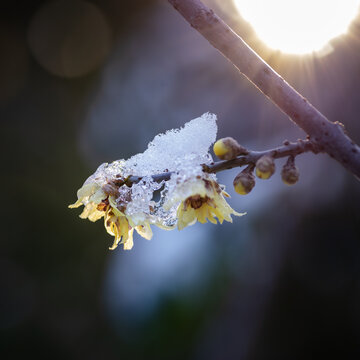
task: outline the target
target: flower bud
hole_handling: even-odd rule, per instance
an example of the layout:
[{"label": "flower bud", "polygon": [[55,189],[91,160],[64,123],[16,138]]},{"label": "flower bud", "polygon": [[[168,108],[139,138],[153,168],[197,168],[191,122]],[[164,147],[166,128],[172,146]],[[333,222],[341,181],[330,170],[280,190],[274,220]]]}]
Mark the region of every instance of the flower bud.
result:
[{"label": "flower bud", "polygon": [[230,137],[226,137],[219,140],[214,144],[213,149],[214,152],[217,157],[223,160],[230,160],[235,158],[240,155],[243,155],[248,154],[248,151],[242,146],[234,139]]},{"label": "flower bud", "polygon": [[283,167],[281,172],[281,176],[284,183],[288,185],[294,185],[299,179],[299,170],[294,161],[294,157],[291,156]]},{"label": "flower bud", "polygon": [[267,155],[263,155],[256,163],[256,176],[261,179],[268,179],[274,174],[275,170],[275,165],[274,160],[271,156]]},{"label": "flower bud", "polygon": [[233,182],[233,185],[236,192],[241,195],[245,195],[251,192],[255,185],[255,178],[252,172],[247,169],[245,169],[236,176]]}]

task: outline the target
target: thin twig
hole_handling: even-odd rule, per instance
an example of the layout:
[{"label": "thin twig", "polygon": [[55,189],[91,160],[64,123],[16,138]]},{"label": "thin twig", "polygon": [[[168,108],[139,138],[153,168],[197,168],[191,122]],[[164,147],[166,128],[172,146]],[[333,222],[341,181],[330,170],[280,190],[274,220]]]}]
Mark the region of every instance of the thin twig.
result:
[{"label": "thin twig", "polygon": [[[283,146],[264,151],[250,151],[245,155],[239,156],[234,159],[215,162],[210,164],[204,164],[202,165],[204,173],[217,173],[221,171],[247,165],[255,165],[258,159],[263,156],[268,155],[276,159],[291,156],[296,156],[305,152],[309,152],[318,153],[319,151],[318,147],[311,140],[299,140],[296,142],[291,142],[285,141]],[[166,172],[159,174],[153,175],[152,179],[157,182],[165,181],[169,180],[173,172]],[[142,176],[129,176],[122,184],[129,186],[142,180]]]},{"label": "thin twig", "polygon": [[293,88],[249,47],[221,18],[199,0],[168,0],[181,15],[235,66],[251,82],[309,135],[310,139],[322,150],[334,158],[360,179],[360,148],[345,133],[343,125],[337,122],[331,122],[306,99]]}]

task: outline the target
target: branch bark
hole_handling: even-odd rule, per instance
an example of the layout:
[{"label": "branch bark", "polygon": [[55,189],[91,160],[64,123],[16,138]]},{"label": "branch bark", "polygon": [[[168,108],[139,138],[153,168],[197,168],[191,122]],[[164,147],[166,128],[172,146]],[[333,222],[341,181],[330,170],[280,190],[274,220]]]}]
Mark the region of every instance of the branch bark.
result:
[{"label": "branch bark", "polygon": [[312,142],[318,146],[319,150],[325,152],[334,158],[360,180],[360,148],[347,136],[343,125],[338,122],[331,122],[306,99],[293,88],[265,62],[216,14],[199,0],[168,0],[179,13],[184,17],[186,21],[214,46],[223,55],[251,82],[289,117],[295,123],[308,134]]},{"label": "branch bark", "polygon": [[[239,156],[231,160],[224,160],[208,164],[204,164],[202,165],[204,173],[217,173],[226,170],[247,165],[252,165],[254,168],[257,160],[264,156],[268,155],[275,159],[292,156],[294,157],[303,153],[308,152],[318,153],[319,151],[318,147],[310,140],[302,140],[300,139],[296,142],[291,142],[285,141],[283,145],[279,147],[263,151],[250,151],[245,155]],[[128,186],[132,186],[132,184],[140,182],[143,177],[139,176],[131,176],[127,178],[120,180],[114,185],[119,187],[125,184]],[[162,173],[153,175],[152,179],[157,182],[167,181],[171,178],[172,172]]]}]

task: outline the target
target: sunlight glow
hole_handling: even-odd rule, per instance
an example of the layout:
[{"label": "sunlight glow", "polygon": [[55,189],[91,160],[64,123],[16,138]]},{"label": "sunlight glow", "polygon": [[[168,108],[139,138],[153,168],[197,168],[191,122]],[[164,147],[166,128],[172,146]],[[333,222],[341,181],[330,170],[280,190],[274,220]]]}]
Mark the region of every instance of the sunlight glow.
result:
[{"label": "sunlight glow", "polygon": [[328,43],[332,39],[347,32],[349,25],[359,12],[360,0],[233,0],[241,16],[252,25],[259,38],[263,41],[270,47],[288,53],[303,54],[322,50]]}]

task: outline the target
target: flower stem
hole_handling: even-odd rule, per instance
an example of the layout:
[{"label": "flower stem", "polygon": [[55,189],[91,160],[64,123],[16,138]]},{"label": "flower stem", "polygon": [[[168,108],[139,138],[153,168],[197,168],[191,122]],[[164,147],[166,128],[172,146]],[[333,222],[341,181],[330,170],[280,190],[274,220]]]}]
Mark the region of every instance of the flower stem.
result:
[{"label": "flower stem", "polygon": [[[300,139],[296,142],[291,142],[285,141],[282,146],[264,151],[249,151],[248,154],[239,156],[234,159],[220,161],[209,164],[204,164],[202,165],[204,173],[215,173],[226,170],[247,165],[255,166],[258,159],[265,155],[271,156],[275,159],[291,156],[294,157],[305,152],[312,152],[316,154],[320,152],[320,148],[309,139],[305,140]],[[166,172],[164,173],[152,175],[153,180],[157,182],[165,181],[169,180],[173,172]],[[132,184],[137,183],[143,178],[139,176],[129,176],[124,183],[128,186],[132,186]]]}]

